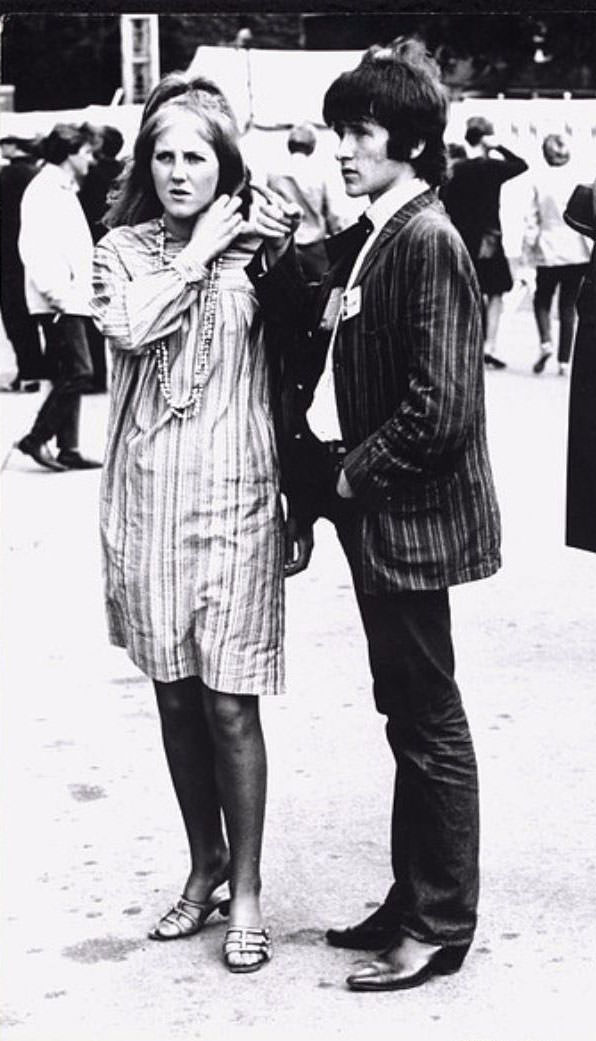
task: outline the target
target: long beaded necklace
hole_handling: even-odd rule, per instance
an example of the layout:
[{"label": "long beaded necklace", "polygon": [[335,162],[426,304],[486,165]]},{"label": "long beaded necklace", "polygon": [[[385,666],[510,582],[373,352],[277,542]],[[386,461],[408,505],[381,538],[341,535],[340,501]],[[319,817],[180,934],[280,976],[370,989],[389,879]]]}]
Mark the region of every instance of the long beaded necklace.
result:
[{"label": "long beaded necklace", "polygon": [[[215,325],[216,308],[222,262],[219,256],[211,265],[206,293],[191,390],[186,400],[176,404],[173,402],[169,361],[168,345],[166,340],[160,340],[155,345],[154,350],[158,383],[163,397],[173,415],[180,419],[192,417],[201,404],[204,389],[208,376],[208,366]],[[159,230],[159,258],[160,270],[165,266],[165,243],[166,235],[165,222],[161,218]]]}]

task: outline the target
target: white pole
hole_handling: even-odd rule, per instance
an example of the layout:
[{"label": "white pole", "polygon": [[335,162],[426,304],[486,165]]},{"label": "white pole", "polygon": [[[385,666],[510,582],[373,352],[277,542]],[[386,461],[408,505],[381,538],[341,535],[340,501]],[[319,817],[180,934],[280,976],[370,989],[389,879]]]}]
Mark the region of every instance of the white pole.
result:
[{"label": "white pole", "polygon": [[124,103],[143,103],[160,78],[159,48],[159,28],[158,15],[154,14],[120,15],[121,55],[121,78]]}]

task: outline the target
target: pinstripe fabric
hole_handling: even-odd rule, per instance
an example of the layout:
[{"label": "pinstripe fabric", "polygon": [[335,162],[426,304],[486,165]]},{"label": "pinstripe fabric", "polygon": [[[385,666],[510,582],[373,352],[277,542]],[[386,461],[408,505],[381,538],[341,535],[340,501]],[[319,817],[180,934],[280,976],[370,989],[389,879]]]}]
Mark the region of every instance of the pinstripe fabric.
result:
[{"label": "pinstripe fabric", "polygon": [[[491,575],[500,567],[500,520],[486,441],[481,319],[477,279],[469,255],[434,192],[429,190],[400,208],[386,224],[366,255],[355,282],[361,287],[360,313],[340,323],[332,363],[341,433],[348,452],[343,465],[357,502],[357,557],[352,562],[355,583],[362,592],[377,595],[407,590],[437,589]],[[291,364],[286,364],[284,395],[291,404],[286,409],[285,453],[292,462],[292,495],[296,510],[307,516],[313,463],[312,438],[304,417],[323,367],[330,334],[320,324],[332,286],[344,284],[361,244],[356,225],[327,242],[331,266],[314,306],[289,250],[269,272],[254,263],[248,267],[268,323],[267,333],[279,353],[291,351]]]},{"label": "pinstripe fabric", "polygon": [[362,292],[361,312],[341,325],[335,348],[335,380],[340,422],[348,453],[343,467],[362,509],[357,580],[364,592],[379,593],[393,590],[441,588],[490,575],[500,567],[500,520],[486,442],[481,319],[477,282],[468,253],[433,193],[424,193],[402,207],[386,225],[366,257],[356,281]]},{"label": "pinstripe fabric", "polygon": [[[101,495],[101,529],[108,624],[111,642],[124,648],[147,676],[167,682],[198,674],[211,689],[241,694],[276,694],[282,691],[283,569],[282,530],[276,453],[261,325],[252,288],[243,270],[254,248],[250,243],[228,250],[224,256],[209,374],[199,413],[182,421],[171,415],[159,391],[152,343],[167,335],[174,401],[184,399],[191,385],[200,323],[201,293],[169,265],[159,271],[157,221],[113,230],[98,245],[95,252],[93,313],[113,352],[112,396]],[[165,259],[171,259],[184,243],[167,238]]]}]

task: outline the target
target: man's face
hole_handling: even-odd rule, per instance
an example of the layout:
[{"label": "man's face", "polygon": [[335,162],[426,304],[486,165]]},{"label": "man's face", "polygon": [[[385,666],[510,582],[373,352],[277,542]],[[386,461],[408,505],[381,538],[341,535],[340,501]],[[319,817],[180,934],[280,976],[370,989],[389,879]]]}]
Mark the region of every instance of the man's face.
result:
[{"label": "man's face", "polygon": [[82,183],[90,169],[95,163],[93,147],[90,143],[84,143],[77,152],[72,154],[68,157],[70,167],[78,184]]},{"label": "man's face", "polygon": [[373,120],[361,119],[348,123],[339,123],[333,126],[339,140],[335,155],[339,162],[347,196],[352,197],[367,195],[373,201],[393,186],[403,173],[404,163],[387,157],[388,131]]}]

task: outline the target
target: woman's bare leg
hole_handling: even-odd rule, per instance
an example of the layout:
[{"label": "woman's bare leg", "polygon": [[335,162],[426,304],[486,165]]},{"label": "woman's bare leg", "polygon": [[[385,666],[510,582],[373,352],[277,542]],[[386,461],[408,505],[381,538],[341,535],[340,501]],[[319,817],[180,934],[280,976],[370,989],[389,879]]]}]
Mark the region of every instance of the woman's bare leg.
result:
[{"label": "woman's bare leg", "polygon": [[191,870],[182,894],[190,900],[203,902],[214,888],[226,877],[229,859],[226,841],[223,833],[221,807],[215,769],[213,743],[204,710],[201,680],[195,677],[170,683],[154,682],[161,721],[164,746],[172,780],[188,837],[191,860]]},{"label": "woman's bare leg", "polygon": [[[230,879],[231,887],[230,926],[262,927],[260,903],[261,880],[260,867],[265,807],[267,771],[265,746],[260,722],[258,697],[217,693],[204,688],[204,704],[215,749],[216,771],[230,849]],[[256,954],[237,954],[235,959],[245,964],[261,960]]]}]

